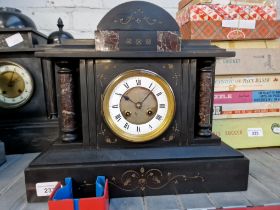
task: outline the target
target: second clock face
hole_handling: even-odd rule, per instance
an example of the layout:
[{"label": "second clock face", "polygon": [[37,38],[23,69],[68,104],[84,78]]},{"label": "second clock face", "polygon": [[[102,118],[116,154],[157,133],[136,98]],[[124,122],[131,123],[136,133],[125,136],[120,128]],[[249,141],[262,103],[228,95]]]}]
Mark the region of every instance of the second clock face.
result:
[{"label": "second clock face", "polygon": [[157,137],[165,131],[172,121],[175,111],[175,100],[173,92],[168,83],[160,76],[150,71],[144,70],[135,70],[131,71],[128,71],[122,74],[113,80],[106,89],[104,94],[103,109],[104,117],[106,122],[113,132],[120,137],[128,141],[137,142],[149,141]]},{"label": "second clock face", "polygon": [[21,66],[17,64],[9,62],[4,62],[0,63],[0,107],[8,109],[15,108],[19,107],[23,105],[31,98],[33,90],[33,81],[30,74],[29,75],[28,71]]}]

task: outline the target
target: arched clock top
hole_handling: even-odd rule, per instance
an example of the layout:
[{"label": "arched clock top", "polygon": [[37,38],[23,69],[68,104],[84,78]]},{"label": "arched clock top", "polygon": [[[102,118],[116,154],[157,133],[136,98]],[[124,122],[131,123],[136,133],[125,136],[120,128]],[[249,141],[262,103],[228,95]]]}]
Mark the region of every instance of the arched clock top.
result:
[{"label": "arched clock top", "polygon": [[135,31],[139,30],[139,31],[143,30],[148,31],[179,31],[179,28],[174,18],[166,11],[160,7],[151,3],[143,1],[134,1],[130,2],[124,3],[114,8],[107,13],[99,23],[96,30],[112,30],[110,31],[119,30],[128,30]]}]

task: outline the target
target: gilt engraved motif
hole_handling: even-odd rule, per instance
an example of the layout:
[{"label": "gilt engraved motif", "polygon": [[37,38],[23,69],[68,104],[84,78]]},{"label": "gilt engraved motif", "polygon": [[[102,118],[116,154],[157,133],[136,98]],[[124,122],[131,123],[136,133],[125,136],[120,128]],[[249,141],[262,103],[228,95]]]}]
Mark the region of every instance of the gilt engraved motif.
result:
[{"label": "gilt engraved motif", "polygon": [[105,139],[105,142],[109,144],[114,144],[118,142],[118,139],[116,138],[112,139],[107,136]]},{"label": "gilt engraved motif", "polygon": [[153,18],[146,16],[146,15],[142,9],[138,8],[138,9],[131,13],[129,16],[120,18],[121,19],[116,19],[115,18],[114,23],[119,23],[123,25],[125,25],[129,24],[133,22],[137,24],[145,23],[149,25],[162,24],[163,24],[163,22],[155,18]]},{"label": "gilt engraved motif", "polygon": [[146,191],[144,190],[149,189],[156,190],[161,189],[172,183],[177,184],[181,182],[188,182],[194,180],[200,181],[201,182],[205,182],[205,177],[201,176],[199,172],[193,175],[174,175],[170,172],[167,172],[166,175],[161,170],[157,169],[150,169],[146,170],[143,166],[138,170],[140,171],[132,170],[128,170],[123,173],[120,177],[121,178],[116,177],[112,177],[110,181],[110,184],[112,184],[118,188],[124,191],[133,191],[137,190]]},{"label": "gilt engraved motif", "polygon": [[173,131],[169,136],[165,137],[162,138],[162,141],[166,142],[170,142],[175,140],[177,132],[178,133],[180,133],[180,130],[178,129],[178,125],[176,121],[175,121],[174,125],[172,127],[172,131]]},{"label": "gilt engraved motif", "polygon": [[178,86],[178,81],[181,77],[181,75],[175,72],[173,76],[172,77],[175,81],[175,86]]},{"label": "gilt engraved motif", "polygon": [[106,130],[107,129],[103,128],[103,123],[101,123],[100,130],[98,133],[98,135],[105,136]]},{"label": "gilt engraved motif", "polygon": [[105,130],[104,126],[102,122],[100,126],[100,131],[98,132],[98,136],[99,135],[103,136],[106,143],[110,144],[114,144],[118,142],[118,139],[116,138],[112,138],[114,139],[110,138],[107,134],[106,136],[106,128]]},{"label": "gilt engraved motif", "polygon": [[173,132],[176,133],[180,133],[180,130],[178,129],[178,125],[176,121],[175,122],[175,123],[173,127],[172,128]]},{"label": "gilt engraved motif", "polygon": [[97,76],[96,76],[98,81],[99,81],[101,88],[103,88],[103,81],[106,80],[106,76],[105,78],[104,74],[97,74]]}]

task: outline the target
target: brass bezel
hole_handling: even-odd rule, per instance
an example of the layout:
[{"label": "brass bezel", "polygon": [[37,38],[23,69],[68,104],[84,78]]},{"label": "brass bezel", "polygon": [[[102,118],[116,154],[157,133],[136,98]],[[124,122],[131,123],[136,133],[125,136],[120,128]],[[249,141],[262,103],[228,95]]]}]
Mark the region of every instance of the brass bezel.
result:
[{"label": "brass bezel", "polygon": [[0,101],[0,108],[9,109],[13,109],[18,108],[22,106],[28,102],[31,98],[33,96],[34,88],[34,82],[32,77],[28,70],[22,66],[14,62],[10,61],[0,61],[0,66],[5,65],[13,65],[18,67],[23,70],[30,79],[31,90],[29,96],[19,103],[15,104],[7,104],[7,105]]},{"label": "brass bezel", "polygon": [[[143,69],[136,69],[134,70],[130,70],[123,73],[114,78],[106,88],[104,92],[103,104],[102,105],[103,116],[106,123],[112,131],[115,134],[124,140],[137,143],[149,141],[154,139],[162,134],[169,126],[174,118],[176,106],[175,97],[172,89],[166,80],[159,75],[151,71]],[[108,107],[110,97],[115,87],[122,81],[130,77],[134,77],[135,76],[142,76],[147,77],[157,82],[162,87],[166,94],[168,103],[168,108],[167,113],[165,118],[159,127],[147,134],[135,135],[127,133],[120,129],[114,122],[109,112],[109,105]]]}]

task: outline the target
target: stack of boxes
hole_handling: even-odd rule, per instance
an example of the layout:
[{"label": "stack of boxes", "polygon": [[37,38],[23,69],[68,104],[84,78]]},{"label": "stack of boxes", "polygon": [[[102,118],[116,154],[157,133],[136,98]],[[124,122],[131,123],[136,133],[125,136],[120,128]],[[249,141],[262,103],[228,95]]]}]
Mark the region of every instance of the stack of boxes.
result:
[{"label": "stack of boxes", "polygon": [[252,0],[182,0],[179,4],[179,10],[177,14],[177,21],[180,26],[183,39],[209,39],[214,40],[213,44],[236,52],[236,57],[230,58],[218,59],[216,66],[216,75],[214,99],[213,126],[213,131],[222,138],[224,142],[235,148],[246,148],[276,146],[280,146],[280,44],[279,40],[267,40],[270,39],[275,39],[280,37],[280,23],[277,19],[276,9],[276,5],[274,1]]},{"label": "stack of boxes", "polygon": [[214,111],[213,115],[214,123],[213,131],[224,139],[225,142],[236,148],[250,148],[255,147],[280,146],[280,64],[279,60],[280,56],[280,42],[276,40],[274,41],[259,41],[254,41],[238,42],[234,41],[228,42],[218,42],[212,43],[219,46],[233,50],[237,53],[235,58],[217,59],[215,89],[214,98]]}]

